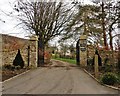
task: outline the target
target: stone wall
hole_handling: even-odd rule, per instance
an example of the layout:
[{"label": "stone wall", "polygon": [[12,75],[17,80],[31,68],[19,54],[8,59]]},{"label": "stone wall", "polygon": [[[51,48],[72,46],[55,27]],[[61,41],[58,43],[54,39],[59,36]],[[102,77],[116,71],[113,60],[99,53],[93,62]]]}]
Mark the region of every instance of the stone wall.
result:
[{"label": "stone wall", "polygon": [[105,58],[108,58],[109,60],[109,64],[113,64],[116,65],[118,61],[118,52],[117,51],[113,51],[113,52],[109,50],[99,50],[99,53],[102,59],[102,63],[104,64]]},{"label": "stone wall", "polygon": [[[104,64],[104,62],[106,57],[110,59],[109,60],[110,64],[116,64],[118,61],[118,52],[117,51],[113,51],[113,52],[109,50],[98,50],[100,57],[101,55],[102,61],[103,66]],[[88,46],[87,51],[88,49],[87,54],[88,59],[89,58],[93,58],[95,54],[95,50],[94,46]]]},{"label": "stone wall", "polygon": [[9,64],[11,65],[13,64],[13,60],[14,60],[18,50],[19,48],[23,59],[25,63],[25,66],[29,65],[28,64],[28,45],[30,45],[30,59],[29,63],[30,61],[30,66],[34,66],[36,62],[36,52],[35,48],[36,50],[35,46],[36,48],[35,43],[35,41],[30,42],[29,40],[25,39],[18,38],[13,36],[3,35],[2,36],[2,65],[6,65],[4,64],[9,65]]},{"label": "stone wall", "polygon": [[2,35],[0,35],[0,67],[1,69],[2,61]]}]

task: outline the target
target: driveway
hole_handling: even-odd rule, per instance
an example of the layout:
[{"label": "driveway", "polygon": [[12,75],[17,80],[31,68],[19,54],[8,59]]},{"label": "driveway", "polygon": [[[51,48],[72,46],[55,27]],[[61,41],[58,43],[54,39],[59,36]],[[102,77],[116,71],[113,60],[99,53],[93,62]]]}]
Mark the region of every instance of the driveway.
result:
[{"label": "driveway", "polygon": [[32,70],[22,75],[5,82],[3,82],[3,91],[2,89],[3,94],[118,94],[118,91],[101,85],[92,78],[82,70],[76,66],[71,66],[67,63],[53,60],[53,65],[50,67],[42,67],[35,69]]}]

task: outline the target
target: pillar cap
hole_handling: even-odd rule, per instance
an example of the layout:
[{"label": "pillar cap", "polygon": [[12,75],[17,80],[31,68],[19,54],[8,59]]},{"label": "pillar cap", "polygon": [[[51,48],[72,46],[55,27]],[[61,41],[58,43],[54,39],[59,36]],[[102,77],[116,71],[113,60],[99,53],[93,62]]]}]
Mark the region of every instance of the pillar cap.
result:
[{"label": "pillar cap", "polygon": [[81,35],[80,37],[80,41],[82,39],[87,39],[87,36],[85,35]]},{"label": "pillar cap", "polygon": [[37,35],[33,35],[30,37],[30,41],[38,41],[38,36]]}]

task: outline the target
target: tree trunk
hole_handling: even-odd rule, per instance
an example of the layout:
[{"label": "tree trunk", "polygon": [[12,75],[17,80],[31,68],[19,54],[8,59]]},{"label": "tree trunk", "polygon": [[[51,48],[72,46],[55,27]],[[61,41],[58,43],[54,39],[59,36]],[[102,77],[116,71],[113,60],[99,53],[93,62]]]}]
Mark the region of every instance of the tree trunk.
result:
[{"label": "tree trunk", "polygon": [[109,30],[110,42],[109,42],[111,50],[113,51],[113,42],[112,44],[113,40],[111,32],[111,30]]},{"label": "tree trunk", "polygon": [[105,16],[104,7],[104,3],[102,1],[102,23],[103,33],[104,43],[105,49],[108,49],[107,39],[106,36],[105,23]]},{"label": "tree trunk", "polygon": [[45,45],[44,47],[44,42],[40,36],[39,35],[38,44],[38,67],[45,65],[44,64],[44,51]]}]

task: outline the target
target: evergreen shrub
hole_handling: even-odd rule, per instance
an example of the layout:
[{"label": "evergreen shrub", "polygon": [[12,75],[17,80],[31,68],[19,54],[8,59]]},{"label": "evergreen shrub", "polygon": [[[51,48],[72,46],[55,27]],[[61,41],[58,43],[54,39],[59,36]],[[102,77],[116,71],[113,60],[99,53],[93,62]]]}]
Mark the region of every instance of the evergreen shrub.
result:
[{"label": "evergreen shrub", "polygon": [[16,66],[20,66],[22,69],[24,66],[24,62],[22,57],[20,53],[20,50],[18,48],[18,52],[13,62],[13,65]]},{"label": "evergreen shrub", "polygon": [[118,78],[117,75],[111,72],[108,72],[106,73],[102,76],[101,81],[103,84],[112,85],[116,84],[118,82]]}]

